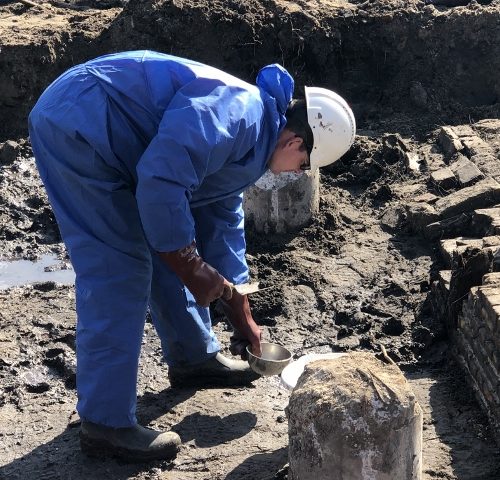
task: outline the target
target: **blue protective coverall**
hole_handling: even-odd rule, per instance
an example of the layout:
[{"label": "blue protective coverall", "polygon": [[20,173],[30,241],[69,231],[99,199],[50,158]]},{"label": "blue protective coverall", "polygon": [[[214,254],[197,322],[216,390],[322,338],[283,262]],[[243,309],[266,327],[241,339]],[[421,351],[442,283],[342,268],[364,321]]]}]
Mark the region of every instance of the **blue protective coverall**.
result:
[{"label": "blue protective coverall", "polygon": [[200,308],[189,291],[155,253],[173,251],[186,246],[196,239],[200,255],[232,283],[242,283],[248,279],[243,223],[242,192],[262,175],[286,121],[284,115],[293,93],[293,79],[280,65],[270,65],[259,71],[256,87],[210,66],[146,50],[104,56],[72,68],[53,82],[42,95],[29,116],[29,133],[36,161],[76,274],[78,412],[82,419],[114,427],[126,427],[135,424],[137,369],[145,317],[148,306],[161,341],[165,360],[170,366],[201,362],[216,354],[220,347],[212,330],[208,308]]}]

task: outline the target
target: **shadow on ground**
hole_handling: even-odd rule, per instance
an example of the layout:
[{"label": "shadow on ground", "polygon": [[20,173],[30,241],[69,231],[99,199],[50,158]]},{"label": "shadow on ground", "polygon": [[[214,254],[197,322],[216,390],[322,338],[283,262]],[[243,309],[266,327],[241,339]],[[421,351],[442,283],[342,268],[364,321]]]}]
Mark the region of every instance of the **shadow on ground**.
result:
[{"label": "shadow on ground", "polygon": [[282,448],[275,451],[254,455],[246,459],[226,476],[224,480],[236,480],[256,478],[254,475],[258,470],[259,472],[266,471],[263,467],[269,464],[268,472],[269,472],[268,476],[260,478],[260,480],[280,480],[286,478],[285,466],[288,462],[288,448]]},{"label": "shadow on ground", "polygon": [[[423,447],[423,478],[451,478],[459,480],[492,480],[500,478],[500,450],[495,446],[487,419],[481,411],[463,373],[453,359],[448,357],[444,365],[438,368],[433,367],[406,373],[418,398],[421,394],[428,395],[428,402],[420,400],[422,405],[429,405],[424,412]],[[442,463],[444,452],[449,456],[449,467]]]}]

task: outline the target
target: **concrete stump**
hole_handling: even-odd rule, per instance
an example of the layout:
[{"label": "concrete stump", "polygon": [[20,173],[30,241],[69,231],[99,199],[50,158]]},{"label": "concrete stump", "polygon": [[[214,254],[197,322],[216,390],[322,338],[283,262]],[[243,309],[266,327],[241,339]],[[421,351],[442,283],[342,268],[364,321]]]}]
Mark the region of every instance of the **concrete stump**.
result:
[{"label": "concrete stump", "polygon": [[422,422],[422,412],[406,380],[397,366],[384,364],[371,354],[363,353],[353,353],[334,360],[322,360],[308,364],[292,393],[287,411],[289,419],[289,474],[291,480],[421,480]]},{"label": "concrete stump", "polygon": [[267,233],[284,233],[301,227],[309,223],[313,214],[319,210],[319,168],[314,171],[299,175],[291,173],[276,175],[269,173],[265,175],[253,186],[244,193],[244,207],[246,223],[258,232]]}]

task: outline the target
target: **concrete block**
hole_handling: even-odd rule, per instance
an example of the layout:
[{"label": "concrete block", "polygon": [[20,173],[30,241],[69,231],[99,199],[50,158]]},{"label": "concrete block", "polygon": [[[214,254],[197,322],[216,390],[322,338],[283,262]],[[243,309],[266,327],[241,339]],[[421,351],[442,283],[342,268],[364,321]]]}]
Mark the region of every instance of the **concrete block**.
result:
[{"label": "concrete block", "polygon": [[485,208],[492,206],[500,202],[500,184],[492,179],[485,179],[472,186],[464,188],[436,201],[435,208],[441,218],[448,218],[462,213],[471,212],[476,209]]},{"label": "concrete block", "polygon": [[258,232],[266,233],[273,232],[283,233],[303,227],[309,223],[313,214],[319,210],[319,170],[317,169],[311,173],[299,175],[290,174],[284,175],[276,175],[269,174],[267,178],[262,177],[256,184],[245,191],[243,204],[245,213],[246,222]]},{"label": "concrete block", "polygon": [[432,183],[439,189],[445,191],[453,190],[457,185],[456,179],[455,175],[451,169],[447,167],[445,167],[438,170],[431,172],[430,177]]},{"label": "concrete block", "polygon": [[479,169],[476,165],[464,156],[460,156],[460,157],[457,161],[450,165],[450,169],[454,174],[460,186],[465,187],[470,186],[476,183],[484,177],[483,173]]},{"label": "concrete block", "polygon": [[312,362],[305,369],[291,395],[287,411],[289,422],[289,476],[291,480],[331,480],[341,474],[342,480],[383,480],[392,479],[421,480],[422,412],[408,383],[397,366],[383,363],[370,353],[352,353],[338,359]]}]

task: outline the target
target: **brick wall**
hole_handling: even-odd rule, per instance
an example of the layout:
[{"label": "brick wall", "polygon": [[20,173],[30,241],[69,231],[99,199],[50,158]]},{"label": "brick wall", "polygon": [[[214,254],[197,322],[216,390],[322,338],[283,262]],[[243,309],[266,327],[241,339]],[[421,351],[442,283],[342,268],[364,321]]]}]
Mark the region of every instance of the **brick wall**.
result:
[{"label": "brick wall", "polygon": [[[413,222],[428,239],[439,241],[443,269],[432,284],[432,304],[435,315],[446,324],[456,357],[464,369],[480,403],[489,417],[499,443],[500,439],[500,209],[498,197],[498,189],[500,178],[500,119],[484,120],[473,126],[442,127],[437,139],[444,156],[436,156],[428,165],[430,183],[440,198],[432,203],[432,216],[428,207],[422,220],[422,210],[412,203],[408,209],[418,217]],[[428,220],[433,222],[421,227]]]}]

